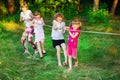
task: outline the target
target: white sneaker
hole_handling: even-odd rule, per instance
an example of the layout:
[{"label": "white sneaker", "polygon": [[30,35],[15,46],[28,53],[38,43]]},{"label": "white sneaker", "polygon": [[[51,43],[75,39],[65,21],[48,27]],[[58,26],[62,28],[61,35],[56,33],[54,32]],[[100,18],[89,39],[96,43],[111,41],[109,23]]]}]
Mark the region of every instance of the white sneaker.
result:
[{"label": "white sneaker", "polygon": [[27,49],[26,51],[25,49],[24,54],[30,54],[30,53]]},{"label": "white sneaker", "polygon": [[38,52],[38,50],[34,50],[36,51],[33,53],[37,54]]}]

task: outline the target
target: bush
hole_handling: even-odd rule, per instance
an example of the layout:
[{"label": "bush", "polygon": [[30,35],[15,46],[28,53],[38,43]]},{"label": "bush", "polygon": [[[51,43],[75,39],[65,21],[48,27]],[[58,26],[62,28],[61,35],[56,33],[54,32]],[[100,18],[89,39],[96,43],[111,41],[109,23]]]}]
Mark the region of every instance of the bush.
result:
[{"label": "bush", "polygon": [[5,6],[4,2],[2,0],[0,3],[0,18],[4,16],[8,13],[7,8]]},{"label": "bush", "polygon": [[109,16],[108,11],[104,9],[100,9],[96,11],[94,11],[90,9],[88,12],[88,22],[93,23],[104,23],[104,26],[108,26],[109,24]]},{"label": "bush", "polygon": [[52,0],[48,1],[40,0],[35,0],[35,1],[34,5],[30,4],[29,5],[30,8],[33,12],[34,14],[35,9],[39,11],[40,11],[41,15],[44,17],[49,17],[47,16],[52,17],[53,17],[53,16],[56,12],[60,12],[64,14],[65,18],[69,19],[73,19],[74,17],[78,16],[78,12],[77,7],[78,2],[77,1],[69,0],[68,1],[64,0],[57,0],[59,1]]},{"label": "bush", "polygon": [[1,23],[0,24],[0,33],[1,33],[5,30],[5,26]]}]

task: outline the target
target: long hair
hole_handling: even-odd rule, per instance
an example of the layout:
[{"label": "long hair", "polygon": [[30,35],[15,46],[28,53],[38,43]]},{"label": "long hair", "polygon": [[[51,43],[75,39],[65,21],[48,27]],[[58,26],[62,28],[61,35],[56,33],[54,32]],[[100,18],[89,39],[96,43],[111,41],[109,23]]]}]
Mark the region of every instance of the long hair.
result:
[{"label": "long hair", "polygon": [[80,20],[77,18],[76,18],[71,22],[71,26],[73,24],[78,24],[80,29],[82,25],[82,24]]}]

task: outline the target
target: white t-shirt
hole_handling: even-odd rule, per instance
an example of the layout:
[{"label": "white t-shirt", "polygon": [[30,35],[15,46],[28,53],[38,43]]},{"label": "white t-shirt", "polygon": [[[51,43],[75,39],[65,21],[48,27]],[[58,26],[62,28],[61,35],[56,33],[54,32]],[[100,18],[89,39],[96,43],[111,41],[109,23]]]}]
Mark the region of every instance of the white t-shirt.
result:
[{"label": "white t-shirt", "polygon": [[25,18],[24,22],[26,27],[30,27],[31,20],[26,20],[28,19],[32,19],[32,16],[30,14],[32,13],[31,10],[27,10],[24,15],[23,11],[22,13],[21,11],[20,18],[21,16],[24,20]]},{"label": "white t-shirt", "polygon": [[56,29],[52,28],[52,34],[51,35],[52,39],[57,40],[64,39],[63,30],[64,32],[65,22],[58,23],[56,20],[53,20],[53,27],[57,27],[61,29],[54,30]]}]

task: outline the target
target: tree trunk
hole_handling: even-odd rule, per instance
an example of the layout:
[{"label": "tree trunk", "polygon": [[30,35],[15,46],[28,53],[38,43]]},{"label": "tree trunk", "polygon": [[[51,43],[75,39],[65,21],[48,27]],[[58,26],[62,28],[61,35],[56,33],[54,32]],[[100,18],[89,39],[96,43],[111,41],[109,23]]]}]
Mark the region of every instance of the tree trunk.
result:
[{"label": "tree trunk", "polygon": [[15,10],[14,0],[7,0],[8,12],[11,14],[13,14]]},{"label": "tree trunk", "polygon": [[94,0],[94,4],[93,11],[97,11],[99,7],[99,0]]},{"label": "tree trunk", "polygon": [[118,3],[118,0],[114,0],[113,3],[110,13],[113,17],[115,15],[115,11]]}]

